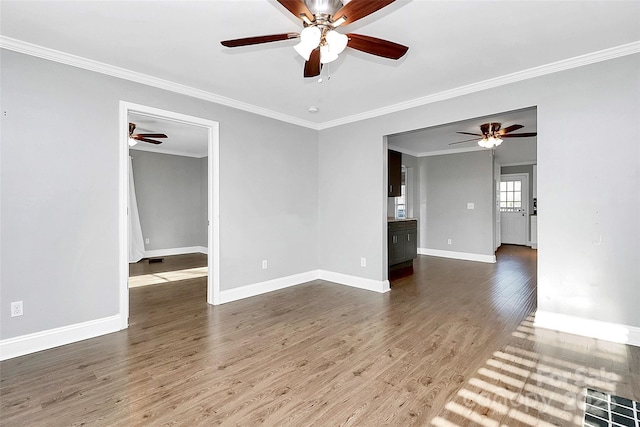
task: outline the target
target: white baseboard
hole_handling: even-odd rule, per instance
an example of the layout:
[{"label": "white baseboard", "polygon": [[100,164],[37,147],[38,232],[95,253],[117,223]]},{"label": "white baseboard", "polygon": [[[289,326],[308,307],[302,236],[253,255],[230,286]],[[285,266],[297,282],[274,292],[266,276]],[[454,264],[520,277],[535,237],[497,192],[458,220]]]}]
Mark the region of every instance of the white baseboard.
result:
[{"label": "white baseboard", "polygon": [[319,279],[336,283],[361,289],[363,289],[380,293],[385,293],[390,291],[390,284],[388,280],[382,280],[382,281],[354,276],[323,270],[319,270]]},{"label": "white baseboard", "polygon": [[496,263],[496,255],[486,255],[473,253],[469,253],[450,251],[440,250],[425,248],[418,248],[418,254],[432,256],[464,260],[481,262],[490,263]]},{"label": "white baseboard", "polygon": [[640,327],[626,325],[578,317],[569,315],[554,313],[538,310],[535,315],[534,326],[547,329],[609,341],[613,342],[626,344],[640,347]]},{"label": "white baseboard", "polygon": [[193,253],[201,253],[208,254],[208,248],[203,246],[194,246],[190,247],[171,248],[165,249],[151,250],[145,251],[145,258],[163,257],[166,256],[179,255]]},{"label": "white baseboard", "polygon": [[255,296],[274,291],[297,285],[318,279],[318,275],[317,270],[303,273],[287,276],[266,281],[231,289],[220,291],[220,302],[221,304]]},{"label": "white baseboard", "polygon": [[[123,322],[119,314],[110,317],[21,336],[0,341],[0,360],[8,359],[64,345],[118,331],[122,329]],[[383,293],[390,291],[390,285],[388,280],[379,281],[338,273],[320,270],[314,270],[307,272],[283,277],[227,290],[220,290],[220,297],[221,303],[226,303],[290,287],[320,279],[352,287]],[[190,250],[184,253],[191,253],[199,251]],[[152,256],[170,256],[165,253],[161,255]]]},{"label": "white baseboard", "polygon": [[390,291],[390,285],[388,280],[380,281],[337,273],[321,270],[316,270],[266,281],[244,286],[227,290],[220,290],[220,296],[221,304],[255,296],[320,279],[344,285],[376,292],[383,293]]},{"label": "white baseboard", "polygon": [[119,315],[109,317],[52,329],[13,338],[5,339],[0,341],[0,360],[4,360],[40,351],[76,342],[121,330],[121,319]]}]

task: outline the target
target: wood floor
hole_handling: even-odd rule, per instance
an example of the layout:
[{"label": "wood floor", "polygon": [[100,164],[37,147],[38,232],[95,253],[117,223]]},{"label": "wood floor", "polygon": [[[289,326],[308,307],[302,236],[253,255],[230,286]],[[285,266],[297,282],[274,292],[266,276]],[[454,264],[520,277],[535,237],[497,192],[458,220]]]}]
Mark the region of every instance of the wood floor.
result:
[{"label": "wood floor", "polygon": [[165,426],[257,425],[276,426],[517,426],[582,425],[581,395],[587,386],[637,400],[640,396],[640,348],[536,329],[531,322],[536,306],[536,252],[525,247],[505,246],[499,251],[496,265],[421,256],[415,261],[415,275],[392,282],[392,292],[380,294],[319,281],[215,307],[207,305],[205,278],[131,289],[130,329],[0,363],[0,425],[5,426]]}]

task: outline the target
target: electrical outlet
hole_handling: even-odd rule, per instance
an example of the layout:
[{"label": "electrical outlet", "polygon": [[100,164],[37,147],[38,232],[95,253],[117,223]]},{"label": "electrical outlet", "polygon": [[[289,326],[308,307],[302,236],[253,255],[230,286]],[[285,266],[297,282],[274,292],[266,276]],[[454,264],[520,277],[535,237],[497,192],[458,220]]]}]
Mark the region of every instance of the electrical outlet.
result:
[{"label": "electrical outlet", "polygon": [[452,243],[452,239],[448,239],[447,243],[449,244],[447,245],[451,245]]},{"label": "electrical outlet", "polygon": [[366,259],[365,257],[361,257],[360,262],[361,267],[366,267]]},{"label": "electrical outlet", "polygon": [[266,269],[268,268],[268,264],[267,260],[262,260],[262,269]]},{"label": "electrical outlet", "polygon": [[145,244],[149,244],[150,243],[150,239],[148,238],[145,239]]},{"label": "electrical outlet", "polygon": [[23,301],[14,301],[16,302],[11,302],[11,317],[22,316],[23,314]]}]

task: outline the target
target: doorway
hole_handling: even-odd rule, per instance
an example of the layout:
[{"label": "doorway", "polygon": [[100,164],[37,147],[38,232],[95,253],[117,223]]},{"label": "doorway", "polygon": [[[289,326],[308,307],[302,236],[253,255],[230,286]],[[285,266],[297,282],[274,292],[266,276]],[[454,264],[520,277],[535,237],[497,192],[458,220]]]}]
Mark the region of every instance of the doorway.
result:
[{"label": "doorway", "polygon": [[130,114],[142,115],[204,128],[207,132],[208,148],[207,193],[207,239],[208,247],[207,278],[207,303],[216,305],[220,303],[219,207],[219,128],[218,122],[142,105],[121,101],[119,113],[119,152],[120,156],[119,163],[119,274],[120,307],[121,329],[128,328],[129,308],[129,274],[128,243],[129,239],[128,220],[128,199],[129,147],[128,142],[129,130],[128,119]]},{"label": "doorway", "polygon": [[528,245],[528,230],[529,210],[528,206],[529,192],[528,174],[507,174],[501,176],[499,188],[500,231],[501,243],[507,244],[524,245]]}]

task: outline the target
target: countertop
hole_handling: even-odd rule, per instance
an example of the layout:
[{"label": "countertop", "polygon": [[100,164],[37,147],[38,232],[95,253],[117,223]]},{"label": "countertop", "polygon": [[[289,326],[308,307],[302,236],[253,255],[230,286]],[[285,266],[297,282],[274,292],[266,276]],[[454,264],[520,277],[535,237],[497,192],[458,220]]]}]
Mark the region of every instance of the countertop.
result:
[{"label": "countertop", "polygon": [[418,219],[416,218],[401,218],[389,217],[387,218],[388,222],[392,222],[409,221],[415,221]]}]

